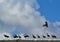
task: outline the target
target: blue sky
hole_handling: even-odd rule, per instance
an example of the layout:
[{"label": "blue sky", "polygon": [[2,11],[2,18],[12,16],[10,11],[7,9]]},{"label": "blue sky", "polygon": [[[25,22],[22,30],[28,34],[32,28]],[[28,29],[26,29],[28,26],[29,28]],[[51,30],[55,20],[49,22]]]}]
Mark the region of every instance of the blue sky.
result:
[{"label": "blue sky", "polygon": [[38,0],[40,7],[39,12],[40,10],[41,15],[45,16],[45,18],[51,22],[53,22],[60,21],[60,0]]}]

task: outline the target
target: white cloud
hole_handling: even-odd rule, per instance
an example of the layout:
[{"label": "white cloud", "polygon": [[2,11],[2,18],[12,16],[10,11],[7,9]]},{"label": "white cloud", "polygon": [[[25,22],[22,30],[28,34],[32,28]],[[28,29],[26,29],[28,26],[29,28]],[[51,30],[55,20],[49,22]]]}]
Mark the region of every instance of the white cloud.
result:
[{"label": "white cloud", "polygon": [[[39,23],[41,23],[42,24],[45,21],[45,18],[41,16],[40,16],[40,13],[38,12],[34,8],[32,8],[33,5],[32,5],[33,3],[36,3],[37,6],[37,3],[34,1],[31,0],[31,2],[32,4],[30,4],[30,1],[27,0],[25,0],[25,3],[24,0],[20,0],[21,1],[17,0],[16,4],[14,1],[16,1],[16,0],[5,0],[0,4],[1,10],[0,11],[1,13],[0,14],[1,17],[0,18],[1,21],[3,21],[4,23],[8,25],[9,24],[9,25],[13,25],[14,26],[14,25],[20,25],[26,28],[27,27],[31,26],[31,27],[38,27],[38,25],[40,25]],[[6,1],[4,2],[4,1]],[[40,19],[42,19],[40,20]],[[15,4],[14,3],[15,3]],[[13,5],[14,4],[14,5]],[[2,10],[2,11],[1,10]],[[42,22],[42,23],[41,22]]]}]

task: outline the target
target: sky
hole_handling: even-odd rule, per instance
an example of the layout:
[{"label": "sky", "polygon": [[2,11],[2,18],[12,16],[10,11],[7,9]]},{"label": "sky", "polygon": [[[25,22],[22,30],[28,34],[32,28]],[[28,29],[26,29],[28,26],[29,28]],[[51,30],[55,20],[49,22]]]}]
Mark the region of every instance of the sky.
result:
[{"label": "sky", "polygon": [[[51,35],[53,35],[53,34],[57,36],[57,38],[59,38],[60,40],[60,25],[59,12],[59,5],[56,5],[60,2],[59,1],[53,0],[49,0],[43,1],[45,0],[41,1],[43,0],[0,0],[0,34],[2,34],[3,32],[3,34],[7,32],[11,34],[11,35],[16,34],[24,34],[24,33],[37,35],[38,34],[42,36],[43,35],[47,35],[47,33]],[[48,28],[42,26],[45,24],[45,21],[49,22],[48,23]],[[1,36],[0,40],[2,38]],[[47,38],[48,40],[48,37]]]},{"label": "sky", "polygon": [[60,0],[38,0],[40,7],[39,12],[40,10],[41,15],[44,15],[46,19],[52,22],[60,21]]}]

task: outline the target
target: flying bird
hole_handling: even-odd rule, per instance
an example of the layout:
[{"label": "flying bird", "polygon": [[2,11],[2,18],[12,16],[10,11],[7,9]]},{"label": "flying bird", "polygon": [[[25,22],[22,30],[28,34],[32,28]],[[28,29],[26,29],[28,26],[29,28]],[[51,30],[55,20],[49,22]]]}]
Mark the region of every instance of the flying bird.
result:
[{"label": "flying bird", "polygon": [[48,23],[47,20],[43,26],[44,27],[48,27]]}]

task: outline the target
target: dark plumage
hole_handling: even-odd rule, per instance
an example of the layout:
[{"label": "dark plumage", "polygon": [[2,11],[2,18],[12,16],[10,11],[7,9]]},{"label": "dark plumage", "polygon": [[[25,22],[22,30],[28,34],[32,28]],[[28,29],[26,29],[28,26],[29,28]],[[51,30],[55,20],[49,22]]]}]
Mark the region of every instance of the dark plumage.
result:
[{"label": "dark plumage", "polygon": [[33,35],[32,34],[33,38],[37,38]]},{"label": "dark plumage", "polygon": [[44,27],[48,27],[48,23],[47,20],[43,26]]},{"label": "dark plumage", "polygon": [[18,37],[21,38],[21,36]]},{"label": "dark plumage", "polygon": [[39,37],[41,36],[37,35],[38,38],[41,38]]},{"label": "dark plumage", "polygon": [[43,38],[46,38],[46,36],[43,36]]},{"label": "dark plumage", "polygon": [[13,38],[17,38],[19,37],[15,34],[14,36],[13,34]]},{"label": "dark plumage", "polygon": [[4,35],[4,37],[9,38],[9,36],[8,35]]},{"label": "dark plumage", "polygon": [[24,38],[26,38],[30,36],[25,33],[24,36]]},{"label": "dark plumage", "polygon": [[56,36],[54,35],[52,35],[52,38],[56,38]]},{"label": "dark plumage", "polygon": [[47,37],[51,37],[50,36],[47,32]]},{"label": "dark plumage", "polygon": [[24,35],[25,38],[30,36],[28,35]]}]

